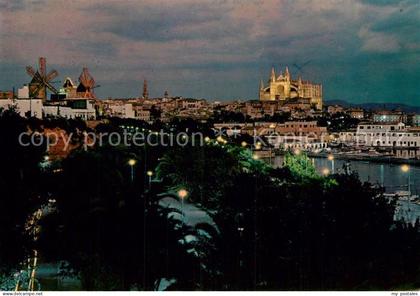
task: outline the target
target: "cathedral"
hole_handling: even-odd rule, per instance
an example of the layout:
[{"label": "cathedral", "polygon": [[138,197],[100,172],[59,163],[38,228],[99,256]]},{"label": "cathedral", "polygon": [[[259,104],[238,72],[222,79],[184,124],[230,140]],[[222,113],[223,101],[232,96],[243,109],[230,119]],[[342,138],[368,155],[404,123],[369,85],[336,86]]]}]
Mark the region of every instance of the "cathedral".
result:
[{"label": "cathedral", "polygon": [[322,94],[322,84],[314,84],[309,81],[303,81],[300,76],[297,81],[292,79],[287,66],[285,72],[280,74],[277,77],[274,68],[272,68],[270,78],[266,87],[262,81],[261,81],[259,93],[259,99],[262,101],[281,101],[285,103],[289,101],[298,101],[301,99],[309,100],[310,104],[319,110],[321,110],[323,101]]}]

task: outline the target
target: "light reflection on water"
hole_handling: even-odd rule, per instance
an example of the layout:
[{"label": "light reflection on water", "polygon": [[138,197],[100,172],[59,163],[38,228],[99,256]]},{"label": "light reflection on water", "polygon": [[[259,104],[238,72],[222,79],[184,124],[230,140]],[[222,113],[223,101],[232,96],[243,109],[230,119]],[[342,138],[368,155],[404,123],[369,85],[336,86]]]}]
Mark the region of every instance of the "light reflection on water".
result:
[{"label": "light reflection on water", "polygon": [[[403,173],[399,164],[389,164],[373,163],[365,161],[349,161],[351,170],[357,172],[361,181],[368,181],[373,184],[384,185],[386,192],[394,192],[400,190],[408,190],[408,183],[410,183],[410,189],[412,193],[417,195],[420,194],[420,167],[412,166],[411,165],[409,173]],[[327,168],[331,171],[340,172],[344,172],[343,168],[347,161],[338,159],[331,161],[326,158],[312,158],[313,162],[318,172],[321,173],[323,169]],[[404,216],[407,221],[412,222],[418,217],[420,217],[420,205],[410,202],[399,202],[399,207],[396,214],[397,216],[401,215]],[[279,167],[283,165],[283,156],[276,156],[273,160],[273,167]]]}]

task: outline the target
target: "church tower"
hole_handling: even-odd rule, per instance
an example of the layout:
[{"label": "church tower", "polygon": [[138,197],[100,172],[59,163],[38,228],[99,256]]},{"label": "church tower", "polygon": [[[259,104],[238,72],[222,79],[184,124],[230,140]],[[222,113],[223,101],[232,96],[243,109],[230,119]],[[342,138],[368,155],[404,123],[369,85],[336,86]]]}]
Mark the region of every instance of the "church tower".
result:
[{"label": "church tower", "polygon": [[148,87],[147,81],[145,78],[143,85],[143,92],[142,96],[144,99],[148,99],[149,98]]},{"label": "church tower", "polygon": [[264,90],[264,83],[262,79],[261,78],[260,85],[260,91],[263,90]]},{"label": "church tower", "polygon": [[272,67],[270,79],[271,82],[275,82],[276,80],[275,70],[274,67]]},{"label": "church tower", "polygon": [[291,76],[289,72],[288,66],[286,66],[285,71],[285,76],[288,81],[292,80],[291,79]]}]

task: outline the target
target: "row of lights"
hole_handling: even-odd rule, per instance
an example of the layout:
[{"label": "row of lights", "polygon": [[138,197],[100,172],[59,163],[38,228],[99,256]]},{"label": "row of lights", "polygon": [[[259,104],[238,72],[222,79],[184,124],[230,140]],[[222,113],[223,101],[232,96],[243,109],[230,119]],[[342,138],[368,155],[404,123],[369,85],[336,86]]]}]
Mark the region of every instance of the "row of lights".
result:
[{"label": "row of lights", "polygon": [[[136,165],[137,161],[134,159],[130,159],[128,162],[129,166],[134,167],[132,166]],[[153,176],[153,171],[150,170],[145,173],[150,177]]]},{"label": "row of lights", "polygon": [[[177,193],[178,197],[183,200],[184,199],[188,196],[188,191],[185,189],[180,189]],[[128,163],[132,168],[135,164],[136,166],[137,161],[134,159],[130,159],[128,162]],[[153,175],[153,171],[150,170],[146,172],[147,176],[152,177]]]}]

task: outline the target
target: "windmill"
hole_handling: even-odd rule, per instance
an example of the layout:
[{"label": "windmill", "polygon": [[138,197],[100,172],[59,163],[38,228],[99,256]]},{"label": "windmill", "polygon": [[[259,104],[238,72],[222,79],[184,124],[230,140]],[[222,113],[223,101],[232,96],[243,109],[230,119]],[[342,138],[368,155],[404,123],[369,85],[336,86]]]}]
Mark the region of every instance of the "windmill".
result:
[{"label": "windmill", "polygon": [[29,96],[32,98],[41,98],[44,102],[47,98],[47,88],[53,93],[57,94],[58,92],[52,85],[52,80],[58,76],[58,72],[55,70],[50,71],[47,75],[46,66],[46,57],[39,57],[39,70],[35,71],[31,66],[27,66],[26,69],[27,74],[32,77],[32,79],[29,85]]},{"label": "windmill", "polygon": [[80,96],[84,98],[90,98],[95,99],[96,97],[94,93],[94,88],[100,87],[100,85],[96,85],[96,83],[94,79],[91,75],[88,70],[88,68],[83,68],[83,70],[80,76],[79,77],[79,85],[77,88],[77,92],[78,96]]}]

